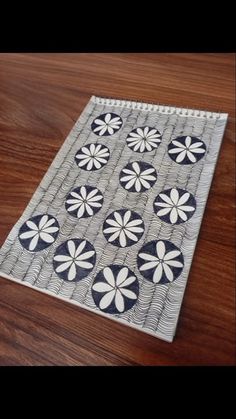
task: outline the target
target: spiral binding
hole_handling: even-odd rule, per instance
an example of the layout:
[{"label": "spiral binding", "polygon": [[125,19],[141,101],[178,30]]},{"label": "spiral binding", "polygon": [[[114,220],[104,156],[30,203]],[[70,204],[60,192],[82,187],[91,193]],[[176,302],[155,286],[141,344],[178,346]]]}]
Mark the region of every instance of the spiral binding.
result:
[{"label": "spiral binding", "polygon": [[174,105],[147,103],[142,101],[138,101],[127,99],[116,99],[104,96],[92,96],[91,100],[95,103],[102,105],[115,106],[120,107],[124,107],[141,110],[148,111],[155,111],[166,114],[176,114],[180,116],[186,117],[187,116],[203,118],[216,119],[228,117],[226,116],[228,115],[220,112],[213,112],[205,110],[192,109],[175,106]]}]

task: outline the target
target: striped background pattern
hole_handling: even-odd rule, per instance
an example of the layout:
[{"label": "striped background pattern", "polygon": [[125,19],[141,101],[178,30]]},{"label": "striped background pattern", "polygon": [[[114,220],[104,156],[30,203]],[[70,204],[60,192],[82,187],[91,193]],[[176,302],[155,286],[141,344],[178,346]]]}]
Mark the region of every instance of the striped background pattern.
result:
[{"label": "striped background pattern", "polygon": [[[10,232],[0,251],[0,272],[2,276],[83,307],[170,342],[173,340],[186,284],[209,191],[227,119],[227,114],[222,114],[128,101],[102,98],[93,96],[69,134],[22,215]],[[136,274],[139,281],[140,293],[137,303],[125,313],[112,315],[101,312],[96,306],[91,295],[91,286],[96,275],[101,269],[110,264],[125,264]],[[145,243],[159,239],[171,240],[182,251],[184,258],[184,269],[176,281],[168,284],[156,285],[144,279],[138,270],[136,261],[138,252]],[[95,247],[97,258],[95,267],[89,275],[80,281],[71,283],[59,278],[53,269],[52,260],[56,249],[61,243],[71,238],[84,238],[90,241]],[[116,247],[106,241],[102,231],[103,222],[111,212],[123,208],[134,210],[144,219],[145,232],[139,241],[130,247],[122,248]],[[160,192],[171,187],[186,189],[195,196],[197,207],[193,216],[188,222],[172,226],[162,221],[153,212],[153,201]],[[60,225],[60,232],[56,241],[48,248],[32,254],[22,247],[18,239],[19,228],[29,217],[47,212],[57,219]],[[74,188],[83,184],[95,186],[104,194],[104,202],[100,211],[92,217],[79,219],[69,216],[64,205],[67,194]],[[122,168],[134,160],[142,160],[153,165],[157,172],[157,181],[150,190],[140,193],[132,193],[125,190],[119,183],[119,175]],[[206,143],[207,151],[202,159],[195,164],[181,165],[174,162],[168,155],[168,145],[172,139],[182,135],[191,135],[201,139]],[[94,142],[108,146],[111,154],[108,163],[96,172],[79,169],[74,159],[76,152],[84,145]],[[126,138],[129,132],[135,128],[144,125],[157,128],[162,135],[162,141],[157,149],[146,153],[133,152],[126,144]],[[99,137],[91,131],[91,123],[96,117],[107,112],[112,112],[120,115],[123,121],[122,128],[111,136]]]}]

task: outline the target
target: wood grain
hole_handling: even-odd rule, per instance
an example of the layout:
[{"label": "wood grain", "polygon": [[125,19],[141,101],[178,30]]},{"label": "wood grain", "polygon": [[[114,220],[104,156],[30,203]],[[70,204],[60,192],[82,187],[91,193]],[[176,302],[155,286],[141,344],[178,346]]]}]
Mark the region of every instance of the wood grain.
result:
[{"label": "wood grain", "polygon": [[51,297],[1,278],[0,283],[0,365],[235,365],[235,330],[234,319],[235,307],[234,274],[234,73],[234,56],[230,54],[97,54],[0,54],[0,239],[2,244],[10,230],[23,211],[59,148],[92,94],[104,96],[220,111],[229,113],[229,119],[205,213],[184,299],[176,336],[172,345]]}]

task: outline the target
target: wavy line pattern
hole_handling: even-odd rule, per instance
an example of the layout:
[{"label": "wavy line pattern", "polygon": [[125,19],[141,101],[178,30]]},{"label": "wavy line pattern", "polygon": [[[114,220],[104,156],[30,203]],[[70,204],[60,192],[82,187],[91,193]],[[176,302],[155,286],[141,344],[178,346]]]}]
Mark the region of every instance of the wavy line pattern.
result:
[{"label": "wavy line pattern", "polygon": [[[9,277],[43,291],[65,299],[103,315],[96,307],[91,294],[91,286],[95,276],[104,266],[112,264],[124,264],[129,266],[139,280],[140,292],[138,302],[128,311],[118,315],[105,315],[171,342],[172,342],[178,319],[179,313],[208,194],[228,115],[194,110],[189,110],[135,102],[92,97],[59,151],[24,212],[9,234],[0,251],[0,274]],[[171,240],[183,253],[185,265],[180,277],[172,283],[160,285],[152,284],[144,279],[137,268],[136,260],[138,252],[144,243],[159,239]],[[52,261],[56,248],[64,241],[75,237],[88,239],[96,249],[97,262],[93,270],[88,276],[77,283],[65,282],[57,276],[52,267]],[[122,208],[134,209],[144,219],[145,233],[137,243],[127,248],[115,247],[106,240],[102,231],[103,221],[113,211]],[[153,212],[153,201],[160,192],[171,187],[186,189],[196,197],[197,207],[193,217],[185,223],[173,226],[160,220]],[[47,212],[57,218],[61,230],[56,241],[48,248],[36,253],[30,253],[21,246],[17,237],[20,226],[31,216]],[[100,211],[92,217],[78,220],[67,213],[64,203],[67,195],[73,188],[85,184],[96,186],[104,194],[104,202]],[[140,194],[130,193],[119,184],[119,173],[127,163],[135,160],[144,161],[153,165],[157,172],[157,181],[151,189]],[[197,164],[184,166],[176,164],[168,155],[168,144],[174,138],[183,135],[191,135],[201,138],[207,146],[207,152]],[[91,172],[79,169],[74,159],[77,150],[86,144],[99,141],[110,149],[110,160],[101,170]],[[162,141],[157,149],[147,153],[136,153],[126,146],[126,137],[133,128],[145,125],[156,127],[162,134]],[[95,117],[107,112],[119,113],[123,121],[123,127],[111,137],[98,137],[91,130],[91,124]]]}]

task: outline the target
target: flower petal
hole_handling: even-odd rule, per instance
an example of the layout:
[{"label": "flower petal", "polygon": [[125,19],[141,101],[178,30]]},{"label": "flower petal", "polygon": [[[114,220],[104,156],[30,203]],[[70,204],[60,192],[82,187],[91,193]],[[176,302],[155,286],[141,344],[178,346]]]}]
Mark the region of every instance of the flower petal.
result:
[{"label": "flower petal", "polygon": [[64,262],[72,261],[71,256],[61,255],[58,255],[54,256],[54,259],[55,261]]},{"label": "flower petal", "polygon": [[66,270],[70,267],[73,262],[71,259],[70,261],[68,261],[59,265],[56,269],[57,274],[58,272],[62,272]]},{"label": "flower petal", "polygon": [[173,260],[168,260],[170,261],[165,261],[165,265],[166,263],[167,265],[180,268],[184,266],[183,265],[181,262]]},{"label": "flower petal", "polygon": [[151,261],[144,264],[140,267],[140,271],[147,270],[151,269],[155,267],[159,264],[159,261],[157,260],[155,261]]},{"label": "flower petal", "polygon": [[196,209],[192,206],[188,206],[182,205],[183,206],[178,206],[178,210],[181,210],[186,212],[190,212],[195,210]]},{"label": "flower petal", "polygon": [[77,259],[76,258],[75,263],[76,265],[80,267],[85,269],[89,269],[93,268],[93,264],[89,263],[90,262],[81,261]]},{"label": "flower petal", "polygon": [[91,202],[98,201],[99,201],[103,199],[103,196],[101,195],[97,195],[90,198],[87,198],[87,202],[88,200],[90,205]]},{"label": "flower petal", "polygon": [[187,152],[187,156],[191,162],[195,163],[197,160],[195,156],[194,156],[192,152],[188,151]]},{"label": "flower petal", "polygon": [[86,188],[83,186],[80,188],[80,193],[83,199],[85,200],[87,196]]},{"label": "flower petal", "polygon": [[139,257],[145,260],[150,261],[159,261],[159,259],[155,256],[150,254],[144,253],[139,253]]},{"label": "flower petal", "polygon": [[163,201],[171,205],[172,207],[173,205],[173,203],[169,196],[165,195],[167,194],[160,193],[159,196]]},{"label": "flower petal", "polygon": [[29,250],[32,251],[34,250],[38,243],[39,238],[39,234],[36,234],[31,241],[29,246]]},{"label": "flower petal", "polygon": [[137,128],[137,130],[136,130],[138,134],[142,137],[144,137],[144,133],[142,129],[141,128]]},{"label": "flower petal", "polygon": [[112,288],[109,284],[103,282],[99,282],[95,284],[92,287],[92,288],[94,291],[103,293],[104,292],[108,292],[113,290],[113,286]]},{"label": "flower petal", "polygon": [[129,223],[125,226],[128,228],[139,225],[143,223],[142,219],[134,219],[136,220],[129,221]]},{"label": "flower petal", "polygon": [[155,135],[160,136],[160,134],[158,134],[156,129],[152,129],[146,134],[144,135],[148,138]]},{"label": "flower petal", "polygon": [[43,229],[45,232],[45,228],[46,229],[51,226],[51,225],[55,223],[55,219],[53,218],[52,218],[48,220],[44,226]]},{"label": "flower petal", "polygon": [[81,204],[80,207],[77,212],[77,218],[81,218],[84,214],[85,209],[85,205],[83,204]]},{"label": "flower petal", "polygon": [[36,224],[30,220],[28,220],[27,222],[26,220],[26,225],[32,230],[38,231],[38,228]]},{"label": "flower petal", "polygon": [[190,151],[196,152],[192,150],[195,150],[193,149],[203,146],[203,144],[200,140],[199,142],[194,143],[189,146]]},{"label": "flower petal", "polygon": [[136,175],[135,174],[131,175],[125,176],[120,179],[120,181],[125,182],[127,182],[131,180],[132,179],[136,180]]},{"label": "flower petal", "polygon": [[159,259],[163,259],[166,252],[165,243],[162,241],[158,241],[156,244],[156,252]]},{"label": "flower petal", "polygon": [[135,184],[135,188],[136,192],[140,192],[141,190],[141,185],[140,180],[142,179],[138,180],[140,179],[136,179]]},{"label": "flower petal", "polygon": [[131,276],[129,277],[122,282],[123,283],[119,285],[119,289],[120,288],[126,287],[132,284],[136,279],[136,277],[135,276]]},{"label": "flower petal", "polygon": [[177,204],[178,206],[182,205],[187,202],[190,196],[191,195],[187,192],[183,194],[179,199]]},{"label": "flower petal", "polygon": [[74,204],[67,208],[67,211],[70,212],[74,211],[75,210],[81,206],[83,205],[84,208],[84,204],[81,203],[83,202],[75,204]]},{"label": "flower petal", "polygon": [[94,214],[92,208],[90,207],[91,206],[86,203],[85,204],[85,207],[88,214],[91,216]]},{"label": "flower petal", "polygon": [[164,259],[165,263],[168,259],[169,260],[173,259],[180,255],[181,252],[178,250],[173,250],[175,251],[171,251],[165,254]]},{"label": "flower petal", "polygon": [[54,237],[53,237],[49,234],[43,231],[42,230],[39,234],[40,237],[44,242],[49,243],[53,243],[55,241]]},{"label": "flower petal", "polygon": [[103,269],[103,273],[105,280],[106,278],[107,283],[114,288],[115,286],[115,279],[112,271],[110,267],[106,267]]},{"label": "flower petal", "polygon": [[140,173],[140,167],[138,163],[137,162],[133,162],[132,165],[133,168],[135,173],[139,175]]},{"label": "flower petal", "polygon": [[135,300],[137,299],[137,295],[132,291],[124,288],[121,288],[120,291],[124,296],[130,299],[134,299]]},{"label": "flower petal", "polygon": [[125,212],[123,220],[123,225],[126,226],[126,225],[129,221],[131,216],[131,211],[129,210]]},{"label": "flower petal", "polygon": [[75,252],[76,250],[74,242],[71,240],[70,239],[67,243],[67,247],[70,255],[73,259],[75,256]]},{"label": "flower petal", "polygon": [[28,231],[27,231],[23,233],[19,236],[21,240],[22,239],[27,239],[32,237],[36,235],[37,233],[38,235],[38,231],[32,230]]},{"label": "flower petal", "polygon": [[75,279],[76,275],[76,270],[75,263],[72,263],[67,276],[68,280],[71,281]]},{"label": "flower petal", "polygon": [[113,300],[116,293],[116,290],[113,289],[113,290],[105,294],[100,301],[99,306],[101,310],[102,308],[102,310],[107,308],[112,303],[112,299]]},{"label": "flower petal", "polygon": [[119,312],[123,312],[124,310],[124,299],[120,291],[119,290],[118,288],[116,291],[115,299],[115,303],[116,307]]},{"label": "flower petal", "polygon": [[93,160],[94,166],[97,168],[95,169],[100,169],[102,165],[101,164],[99,161],[100,159],[99,160],[96,158],[94,158],[94,162]]},{"label": "flower petal", "polygon": [[163,270],[162,265],[160,262],[159,264],[155,270],[154,273],[153,278],[153,282],[155,283],[159,283],[161,279],[163,274]]},{"label": "flower petal", "polygon": [[171,211],[171,208],[164,208],[160,210],[157,212],[157,215],[161,217],[162,216],[166,215],[167,214]]},{"label": "flower petal", "polygon": [[163,268],[166,276],[169,281],[172,282],[174,278],[172,270],[171,270],[167,264],[163,263]]},{"label": "flower petal", "polygon": [[105,122],[103,120],[99,119],[95,119],[94,122],[95,124],[103,126],[105,125]]},{"label": "flower petal", "polygon": [[74,257],[77,258],[82,252],[86,244],[86,240],[83,240],[79,245],[76,250],[75,253]]},{"label": "flower petal", "polygon": [[196,154],[206,153],[205,152],[206,150],[202,148],[198,148],[194,149],[191,149],[190,152]]},{"label": "flower petal", "polygon": [[83,253],[76,257],[76,261],[80,261],[83,260],[88,259],[94,255],[95,251],[89,251],[84,253]]},{"label": "flower petal", "polygon": [[111,114],[109,113],[107,113],[105,117],[105,121],[107,125],[111,120]]},{"label": "flower petal", "polygon": [[177,189],[176,188],[172,188],[170,193],[170,197],[172,201],[175,205],[177,205],[179,198],[179,194]]},{"label": "flower petal", "polygon": [[145,187],[146,189],[150,189],[151,185],[144,179],[141,177],[140,176],[140,181],[144,188]]},{"label": "flower petal", "polygon": [[99,135],[100,136],[101,136],[107,131],[108,127],[106,125],[100,130]]},{"label": "flower petal", "polygon": [[190,136],[187,136],[185,139],[185,144],[187,148],[190,146],[192,141]]},{"label": "flower petal", "polygon": [[134,233],[141,233],[145,230],[143,228],[139,227],[134,227],[136,226],[132,227],[133,226],[129,227],[129,224],[128,224],[125,229],[126,230],[128,230]]},{"label": "flower petal", "polygon": [[121,226],[123,226],[123,221],[121,215],[117,212],[115,211],[113,215],[117,223]]},{"label": "flower petal", "polygon": [[114,131],[112,127],[110,126],[107,127],[107,128],[110,135],[113,135]]},{"label": "flower petal", "polygon": [[94,189],[88,193],[87,198],[87,200],[89,200],[97,194],[98,190],[96,187],[95,189]]},{"label": "flower petal", "polygon": [[112,219],[106,219],[106,223],[112,226],[120,228],[121,226],[118,222]]},{"label": "flower petal", "polygon": [[138,237],[131,232],[130,230],[126,229],[124,231],[127,237],[131,240],[136,242],[138,241]]},{"label": "flower petal", "polygon": [[44,215],[41,219],[39,223],[39,229],[41,230],[47,222],[48,220],[48,215]]},{"label": "flower petal", "polygon": [[69,194],[75,198],[76,198],[80,200],[83,198],[77,193],[73,191]]},{"label": "flower petal", "polygon": [[125,247],[127,243],[125,234],[123,230],[120,231],[119,240],[121,247]]},{"label": "flower petal", "polygon": [[136,180],[136,178],[131,179],[125,186],[125,189],[129,189],[135,184]]},{"label": "flower petal", "polygon": [[177,209],[178,215],[183,221],[187,221],[187,217],[188,218],[184,211],[183,211],[179,208]]},{"label": "flower petal", "polygon": [[[175,145],[176,147],[185,149],[186,148],[185,144],[183,144],[180,142],[176,140],[173,140],[171,144]],[[179,151],[181,151],[180,149]]]},{"label": "flower petal", "polygon": [[123,267],[119,272],[116,279],[116,285],[119,286],[121,285],[123,281],[125,281],[128,275],[128,271],[129,272],[127,267]]},{"label": "flower petal", "polygon": [[178,213],[176,208],[174,207],[173,207],[170,213],[170,220],[172,224],[175,224],[177,222],[178,218]]},{"label": "flower petal", "polygon": [[44,228],[43,231],[43,232],[48,233],[54,233],[58,231],[60,229],[57,227],[46,227],[48,228]]},{"label": "flower petal", "polygon": [[179,163],[183,161],[186,155],[186,153],[189,153],[185,150],[180,153],[179,154],[176,159],[176,162]]},{"label": "flower petal", "polygon": [[118,231],[119,233],[120,231],[120,227],[109,227],[105,229],[104,228],[103,233],[108,234],[114,233]]},{"label": "flower petal", "polygon": [[154,168],[151,168],[147,169],[143,171],[142,171],[141,175],[142,177],[148,175],[149,175],[154,172],[155,172],[155,169]]},{"label": "flower petal", "polygon": [[167,209],[171,210],[173,205],[167,203],[159,202],[154,202],[154,205],[157,206],[165,208],[169,208]]},{"label": "flower petal", "polygon": [[156,177],[151,175],[145,175],[141,174],[140,179],[142,179],[146,181],[149,181],[147,180],[151,181],[155,181],[156,179]]}]

